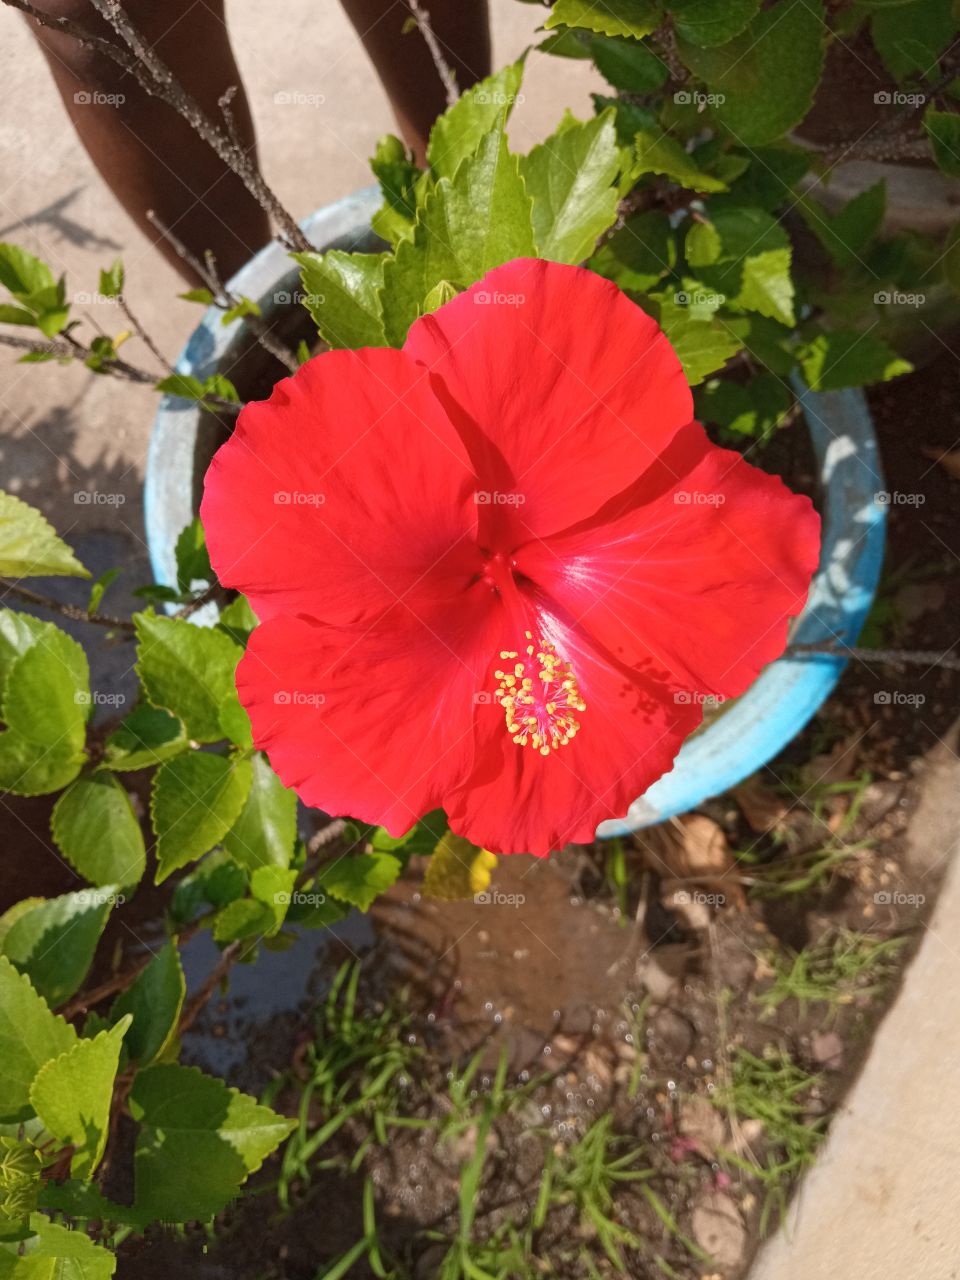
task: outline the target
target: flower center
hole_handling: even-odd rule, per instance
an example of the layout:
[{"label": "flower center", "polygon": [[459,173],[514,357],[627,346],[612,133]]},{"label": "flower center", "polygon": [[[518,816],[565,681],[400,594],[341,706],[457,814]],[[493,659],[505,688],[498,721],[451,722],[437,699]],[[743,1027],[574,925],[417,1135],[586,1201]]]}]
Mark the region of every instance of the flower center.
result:
[{"label": "flower center", "polygon": [[555,652],[554,646],[541,638],[535,642],[531,632],[526,631],[525,652],[501,650],[500,657],[514,665],[495,672],[499,685],[494,696],[504,709],[507,728],[516,743],[522,746],[529,745],[544,756],[569,742],[582,727],[572,713],[585,711],[586,705],[580,695],[571,666]]}]

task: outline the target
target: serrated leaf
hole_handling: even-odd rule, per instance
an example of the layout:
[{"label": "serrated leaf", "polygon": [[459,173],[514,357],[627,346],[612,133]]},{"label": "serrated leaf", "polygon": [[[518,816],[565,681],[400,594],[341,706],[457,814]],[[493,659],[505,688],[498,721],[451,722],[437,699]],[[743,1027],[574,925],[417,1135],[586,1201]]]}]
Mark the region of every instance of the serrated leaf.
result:
[{"label": "serrated leaf", "polygon": [[0,790],[23,796],[47,795],[60,790],[75,779],[86,762],[86,756],[80,752],[63,751],[33,742],[12,731],[0,734]]},{"label": "serrated leaf", "polygon": [[633,172],[636,177],[649,173],[664,175],[688,189],[704,192],[720,192],[726,190],[726,184],[719,179],[703,173],[694,160],[675,139],[666,134],[651,130],[642,130],[637,133],[635,141],[636,161]]},{"label": "serrated leaf", "polygon": [[647,293],[676,265],[676,241],[667,214],[651,210],[634,215],[614,234],[590,260],[591,269],[612,280],[622,289]]},{"label": "serrated leaf", "polygon": [[216,626],[225,632],[238,644],[245,647],[251,633],[258,624],[258,620],[245,596],[237,595],[221,612]]},{"label": "serrated leaf", "polygon": [[367,911],[376,897],[394,884],[403,867],[399,859],[388,853],[365,853],[344,856],[320,870],[316,883],[322,891],[363,911]]},{"label": "serrated leaf", "polygon": [[190,922],[201,909],[211,906],[219,908],[244,895],[246,891],[248,878],[246,870],[221,849],[215,851],[204,858],[195,869],[184,876],[176,885],[171,902],[171,913],[174,919],[182,923]]},{"label": "serrated leaf", "polygon": [[0,243],[0,281],[13,295],[33,295],[45,290],[55,288],[55,282],[51,271],[45,263],[19,246],[9,243]]},{"label": "serrated leaf", "polygon": [[695,406],[698,419],[721,427],[735,441],[747,436],[764,441],[775,431],[793,404],[789,386],[774,374],[759,374],[744,386],[727,379],[715,379],[698,388],[695,397]]},{"label": "serrated leaf", "polygon": [[369,346],[383,346],[385,341],[379,294],[386,254],[348,253],[337,250],[330,250],[323,254],[312,252],[296,253],[291,256],[300,264],[304,295],[301,300],[313,319],[322,337],[331,347],[354,349]]},{"label": "serrated leaf", "polygon": [[61,1005],[79,990],[91,965],[97,944],[118,894],[118,886],[111,885],[81,890],[44,901],[16,920],[3,938],[3,953],[22,972],[26,973],[36,990],[54,1007]]},{"label": "serrated leaf", "polygon": [[114,298],[122,293],[124,285],[124,267],[121,259],[117,258],[109,268],[101,270],[99,274],[99,292],[106,297]]},{"label": "serrated leaf", "polygon": [[882,179],[854,197],[835,215],[830,215],[825,208],[809,198],[799,200],[798,207],[809,228],[817,237],[838,265],[848,267],[863,263],[863,256],[881,228],[886,205],[886,183]]},{"label": "serrated leaf", "polygon": [[251,897],[231,902],[218,913],[213,923],[213,937],[219,943],[224,944],[252,937],[272,937],[281,928],[291,902],[292,892],[298,873],[295,869],[288,869],[277,866],[261,866],[251,876],[250,885]]},{"label": "serrated leaf", "polygon": [[399,243],[394,257],[385,263],[382,299],[386,335],[390,345],[401,345],[412,322],[421,314],[424,300],[439,280],[447,280],[462,288],[472,284],[492,268],[514,258],[534,255],[530,200],[520,176],[517,157],[510,154],[500,129],[491,131],[481,142],[478,152],[458,169],[454,182],[442,177],[421,208],[413,239]]},{"label": "serrated leaf", "polygon": [[73,1027],[52,1011],[25,974],[20,973],[7,957],[0,955],[0,1122],[21,1122],[31,1114],[30,1089],[38,1070],[48,1061],[69,1050],[77,1041],[77,1034]]},{"label": "serrated leaf", "polygon": [[198,287],[177,295],[181,299],[209,307],[213,305],[215,300],[213,294],[208,288]]},{"label": "serrated leaf", "polygon": [[48,747],[80,752],[85,741],[87,711],[89,704],[89,670],[86,657],[80,645],[57,627],[51,624],[36,636],[35,641],[12,664],[6,676],[2,699],[2,717],[9,729],[29,741]]},{"label": "serrated leaf", "polygon": [[[713,226],[720,239],[720,253],[712,265],[698,267],[698,275],[703,284],[722,296],[723,300],[734,302],[743,288],[746,265],[751,259],[779,250],[790,250],[791,243],[783,227],[767,212],[761,209],[726,205],[713,212]],[[783,260],[772,259],[770,264],[775,265]]]},{"label": "serrated leaf", "polygon": [[592,252],[598,238],[616,220],[618,193],[613,185],[620,167],[613,111],[609,109],[586,123],[576,122],[558,131],[520,160],[520,171],[533,202],[532,217],[535,247],[540,257],[563,263],[579,263]]},{"label": "serrated leaf", "polygon": [[949,232],[945,244],[942,263],[945,279],[955,293],[960,294],[960,223],[956,223]]},{"label": "serrated leaf", "polygon": [[175,546],[175,557],[177,573],[177,584],[180,591],[185,592],[195,589],[197,584],[204,586],[213,580],[213,573],[206,547],[204,532],[199,517],[195,518],[183,528],[177,538]]},{"label": "serrated leaf", "polygon": [[227,698],[235,695],[235,672],[242,650],[221,630],[192,625],[187,620],[163,617],[148,611],[134,617],[137,633],[137,669],[145,695],[152,705],[166,710],[183,722],[190,737],[198,742],[215,742],[225,737],[220,722],[221,706]]},{"label": "serrated leaf", "polygon": [[252,870],[265,865],[288,867],[292,855],[296,836],[297,796],[284,786],[261,752],[252,757],[252,781],[244,806],[238,818],[224,838],[224,847],[239,862]]},{"label": "serrated leaf", "polygon": [[13,663],[43,636],[52,634],[56,625],[13,610],[4,608],[0,610],[0,696]]},{"label": "serrated leaf", "polygon": [[81,1039],[67,1051],[42,1066],[33,1082],[30,1094],[31,1104],[49,1132],[64,1145],[74,1147],[70,1168],[72,1177],[87,1180],[92,1177],[104,1153],[108,1134],[113,1087],[118,1068],[121,1043],[131,1021],[129,1014],[110,1029],[90,1039]]},{"label": "serrated leaf", "polygon": [[931,140],[936,161],[942,172],[951,177],[960,177],[960,114],[938,111],[931,108],[924,115],[924,125]]},{"label": "serrated leaf", "polygon": [[142,876],[146,859],[143,835],[126,792],[108,772],[98,770],[76,780],[58,799],[51,816],[51,831],[54,840],[68,861],[92,885],[116,884],[127,887],[137,884]]},{"label": "serrated leaf", "polygon": [[175,1038],[186,989],[186,985],[177,945],[172,939],[150,961],[127,990],[117,997],[111,1009],[111,1021],[118,1022],[129,1014],[132,1019],[124,1044],[131,1060],[145,1066],[161,1056]]},{"label": "serrated leaf", "polygon": [[792,250],[788,248],[778,248],[754,254],[744,261],[741,291],[735,300],[737,305],[773,319],[785,325],[792,326],[795,322],[793,305],[794,299],[794,287],[791,275]]},{"label": "serrated leaf", "polygon": [[802,121],[810,110],[823,67],[825,37],[828,29],[824,21],[822,0],[782,0],[759,13],[739,36],[717,47],[705,48],[689,40],[677,39],[680,57],[695,75],[705,81],[710,91],[724,97],[713,109],[715,116],[740,143],[750,146],[776,141]]},{"label": "serrated leaf", "polygon": [[33,1213],[30,1219],[31,1236],[21,1245],[0,1245],[0,1280],[110,1280],[116,1269],[116,1258],[110,1251],[96,1244],[81,1230],[67,1228],[51,1221],[41,1213]]},{"label": "serrated leaf", "polygon": [[120,772],[137,770],[158,764],[187,749],[189,744],[183,724],[168,712],[145,704],[139,704],[107,739],[102,763],[105,768]]},{"label": "serrated leaf", "polygon": [[958,16],[952,0],[913,0],[909,3],[882,8],[871,15],[870,29],[874,45],[894,79],[901,82],[915,72],[925,76],[935,69],[941,56],[951,43],[957,30]]},{"label": "serrated leaf", "polygon": [[90,575],[40,512],[11,494],[0,490],[0,576],[17,579],[32,576],[76,576],[89,578]]},{"label": "serrated leaf", "polygon": [[640,39],[654,31],[659,24],[661,16],[660,6],[652,0],[557,0],[544,24],[549,29],[561,26],[587,29],[606,36],[627,36]]},{"label": "serrated leaf", "polygon": [[867,385],[887,380],[912,371],[913,366],[890,349],[885,342],[871,334],[842,331],[823,332],[799,350],[799,355],[804,377],[810,388],[816,391],[838,390],[847,387]]},{"label": "serrated leaf", "polygon": [[457,102],[435,121],[430,134],[427,151],[427,159],[431,169],[438,177],[453,178],[462,162],[475,154],[483,140],[511,110],[517,99],[523,75],[523,58],[475,84],[461,95]]},{"label": "serrated leaf", "polygon": [[493,868],[498,864],[496,855],[477,847],[467,840],[448,831],[440,840],[428,862],[423,884],[423,891],[427,896],[443,900],[463,900],[483,892],[488,888]]},{"label": "serrated leaf", "polygon": [[251,765],[249,760],[234,760],[198,751],[191,751],[165,762],[155,774],[151,799],[151,817],[157,837],[157,883],[162,882],[173,871],[200,857],[222,840],[241,812],[251,783]]},{"label": "serrated leaf", "polygon": [[725,44],[744,31],[755,16],[760,6],[760,0],[665,0],[673,19],[675,31],[680,38],[700,47],[710,47]]},{"label": "serrated leaf", "polygon": [[430,314],[457,296],[459,290],[447,280],[441,280],[425,297],[422,310],[423,315]]},{"label": "serrated leaf", "polygon": [[612,86],[624,92],[635,93],[652,93],[664,83],[668,75],[668,68],[646,43],[628,38],[613,38],[598,36],[590,40],[589,49],[598,70]]},{"label": "serrated leaf", "polygon": [[660,324],[682,364],[686,378],[692,387],[722,367],[726,361],[740,350],[744,344],[728,325],[716,320],[700,320],[690,316],[685,308],[671,304],[661,304]]},{"label": "serrated leaf", "polygon": [[154,1218],[168,1223],[208,1219],[235,1198],[243,1182],[283,1140],[296,1124],[247,1096],[194,1068],[160,1063],[140,1071],[135,1078],[130,1097],[130,1110],[140,1125],[135,1152],[135,1203]]},{"label": "serrated leaf", "polygon": [[710,222],[694,222],[689,230],[684,243],[684,253],[689,265],[694,268],[708,266],[716,263],[721,253],[721,238],[714,224]]}]

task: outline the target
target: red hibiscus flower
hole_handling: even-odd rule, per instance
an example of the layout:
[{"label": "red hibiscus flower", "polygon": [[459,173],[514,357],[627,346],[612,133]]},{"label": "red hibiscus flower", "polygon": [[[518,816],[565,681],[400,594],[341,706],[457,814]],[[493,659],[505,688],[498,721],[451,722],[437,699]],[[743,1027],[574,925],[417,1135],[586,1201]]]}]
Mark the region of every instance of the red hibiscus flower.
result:
[{"label": "red hibiscus flower", "polygon": [[692,398],[677,357],[654,321],[609,282],[577,267],[517,259],[413,325],[403,348],[324,352],[277,385],[268,401],[248,405],[208,471],[202,510],[211,557],[221,582],[245,592],[260,619],[236,678],[255,736],[281,778],[312,806],[382,824],[398,836],[434,807],[445,808],[453,830],[493,852],[546,852],[591,839],[598,821],[619,814],[670,766],[683,740],[700,722],[703,695],[737,696],[785,646],[789,618],[802,608],[817,560],[819,520],[809,501],[710,441],[692,417]]}]

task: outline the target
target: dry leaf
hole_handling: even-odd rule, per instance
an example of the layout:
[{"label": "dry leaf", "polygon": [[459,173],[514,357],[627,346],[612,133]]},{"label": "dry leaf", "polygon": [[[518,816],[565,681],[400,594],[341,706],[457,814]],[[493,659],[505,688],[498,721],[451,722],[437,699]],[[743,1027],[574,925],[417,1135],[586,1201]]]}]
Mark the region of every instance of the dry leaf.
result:
[{"label": "dry leaf", "polygon": [[924,456],[938,464],[954,479],[960,479],[960,450],[942,450],[936,447],[924,446],[921,450]]},{"label": "dry leaf", "polygon": [[731,900],[743,906],[743,893],[737,881],[736,865],[722,828],[710,818],[699,814],[686,814],[641,833],[638,839],[650,865],[662,878],[683,881],[686,887],[673,890],[673,903],[682,906],[684,901],[677,896],[685,891],[694,899],[693,886],[700,885],[718,900],[704,905],[721,906]]},{"label": "dry leaf", "polygon": [[734,796],[752,831],[759,834],[772,832],[780,828],[790,808],[788,800],[764,784],[759,775],[754,775],[734,789]]}]

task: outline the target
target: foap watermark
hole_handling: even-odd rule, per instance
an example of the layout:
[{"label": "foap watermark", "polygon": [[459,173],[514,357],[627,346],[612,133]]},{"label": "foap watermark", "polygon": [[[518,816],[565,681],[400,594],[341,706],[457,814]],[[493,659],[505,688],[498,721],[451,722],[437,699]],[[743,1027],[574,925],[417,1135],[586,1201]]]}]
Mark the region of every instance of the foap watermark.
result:
[{"label": "foap watermark", "polygon": [[913,92],[909,93],[897,89],[893,90],[883,90],[875,92],[873,96],[874,105],[904,106],[915,107],[924,105],[927,99],[925,94]]},{"label": "foap watermark", "polygon": [[287,906],[306,906],[315,907],[325,905],[326,897],[323,893],[315,892],[306,892],[299,890],[292,891],[278,891],[273,896],[273,900],[276,905]]},{"label": "foap watermark", "polygon": [[276,505],[293,506],[320,506],[325,503],[326,497],[324,493],[299,491],[275,491],[273,500]]},{"label": "foap watermark", "polygon": [[477,90],[474,95],[474,101],[478,104],[501,106],[511,106],[520,104],[525,101],[525,95],[521,93],[512,94],[499,91]]},{"label": "foap watermark", "polygon": [[478,905],[487,905],[521,907],[525,902],[525,895],[518,893],[504,893],[496,889],[492,889],[476,893],[474,897],[474,903]]},{"label": "foap watermark", "polygon": [[318,707],[326,702],[325,694],[314,691],[286,690],[279,690],[275,692],[273,700],[275,705],[308,706]]},{"label": "foap watermark", "polygon": [[887,905],[919,907],[924,905],[926,898],[924,894],[912,893],[906,893],[894,890],[882,890],[875,893],[873,897],[874,903],[878,905]]},{"label": "foap watermark", "polygon": [[674,103],[678,105],[695,105],[700,112],[708,107],[724,105],[727,96],[721,93],[706,92],[695,90],[681,89],[674,93],[673,98]]},{"label": "foap watermark", "polygon": [[526,495],[518,492],[500,491],[479,491],[474,492],[474,500],[476,505],[510,506],[520,506],[526,503]]},{"label": "foap watermark", "polygon": [[126,101],[126,95],[122,93],[106,93],[99,91],[90,91],[82,90],[74,93],[73,100],[76,105],[89,105],[119,107]]},{"label": "foap watermark", "polygon": [[90,888],[77,891],[71,895],[76,904],[83,907],[97,907],[107,904],[114,906],[122,905],[126,900],[126,896],[121,892],[104,891],[103,889]]},{"label": "foap watermark", "polygon": [[79,291],[73,295],[73,301],[75,305],[96,305],[105,303],[112,304],[116,303],[116,297],[99,292]]},{"label": "foap watermark", "polygon": [[925,305],[926,295],[922,293],[905,292],[895,289],[882,290],[875,293],[873,300],[876,305],[887,305],[912,307],[917,309]]},{"label": "foap watermark", "polygon": [[107,693],[95,690],[89,692],[83,691],[74,692],[74,704],[86,706],[104,706],[116,708],[126,704],[126,695],[119,693]]},{"label": "foap watermark", "polygon": [[73,498],[75,505],[108,506],[120,506],[126,503],[126,495],[122,493],[110,493],[98,491],[81,490],[74,492]]},{"label": "foap watermark", "polygon": [[705,290],[697,290],[691,291],[681,290],[674,293],[674,300],[677,305],[692,308],[708,308],[717,309],[726,302],[726,294]]},{"label": "foap watermark", "polygon": [[674,702],[679,705],[699,705],[709,709],[716,709],[726,701],[725,697],[721,695],[705,694],[693,691],[679,690],[674,693],[673,698]]},{"label": "foap watermark", "polygon": [[491,692],[484,690],[474,692],[473,699],[473,704],[482,706],[491,705],[495,702],[494,696]]},{"label": "foap watermark", "polygon": [[518,307],[523,305],[527,297],[521,293],[510,293],[499,291],[478,290],[471,295],[475,305],[504,306]]},{"label": "foap watermark", "polygon": [[878,491],[874,496],[875,504],[882,506],[914,506],[918,507],[924,505],[926,501],[926,495],[921,493],[897,491]]},{"label": "foap watermark", "polygon": [[281,290],[274,293],[273,300],[276,305],[282,305],[301,304],[308,308],[324,306],[326,300],[325,295],[317,293],[311,293],[296,289],[292,291]]},{"label": "foap watermark", "polygon": [[697,890],[677,890],[672,895],[672,903],[677,906],[682,906],[694,904],[716,907],[723,907],[726,902],[726,896],[720,892],[708,893]]},{"label": "foap watermark", "polygon": [[673,496],[674,504],[679,505],[704,506],[723,506],[726,500],[726,495],[713,491],[689,490],[676,490]]},{"label": "foap watermark", "polygon": [[873,700],[875,705],[888,706],[899,706],[920,707],[925,704],[926,696],[918,693],[907,693],[897,690],[881,690],[874,693]]},{"label": "foap watermark", "polygon": [[324,105],[326,101],[325,94],[296,90],[281,90],[274,93],[273,98],[274,105],[287,106],[306,106],[316,108]]}]

